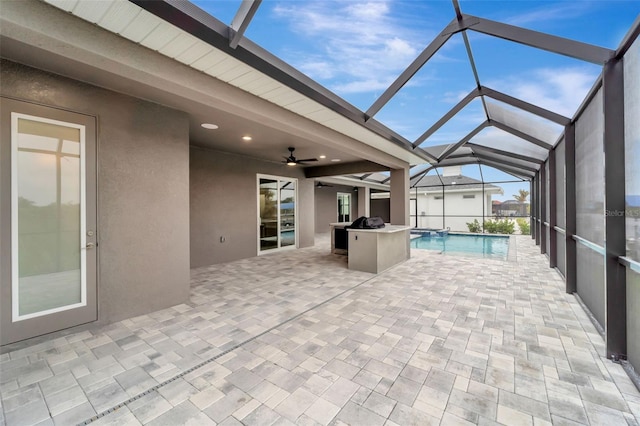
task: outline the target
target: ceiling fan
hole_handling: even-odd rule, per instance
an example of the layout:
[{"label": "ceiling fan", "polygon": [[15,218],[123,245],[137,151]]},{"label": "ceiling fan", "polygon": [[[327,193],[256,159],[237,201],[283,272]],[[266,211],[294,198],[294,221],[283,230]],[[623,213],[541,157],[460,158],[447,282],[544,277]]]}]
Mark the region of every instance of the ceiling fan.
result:
[{"label": "ceiling fan", "polygon": [[332,185],[318,181],[315,186],[317,188],[333,187],[333,185]]},{"label": "ceiling fan", "polygon": [[317,159],[313,158],[306,159],[302,159],[298,160],[293,154],[293,153],[295,149],[294,147],[289,147],[288,149],[290,153],[289,157],[284,157],[285,159],[284,163],[288,165],[293,166],[299,164],[304,164],[308,162],[313,162],[318,161]]}]

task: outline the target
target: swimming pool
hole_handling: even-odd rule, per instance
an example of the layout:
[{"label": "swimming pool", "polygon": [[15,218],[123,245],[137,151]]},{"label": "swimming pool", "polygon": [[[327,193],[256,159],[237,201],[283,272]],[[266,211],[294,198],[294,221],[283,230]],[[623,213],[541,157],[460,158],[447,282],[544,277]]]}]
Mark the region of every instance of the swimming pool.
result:
[{"label": "swimming pool", "polygon": [[460,254],[506,260],[509,246],[509,236],[449,234],[444,236],[431,236],[425,235],[411,240],[411,248],[419,249],[436,250],[449,254]]}]

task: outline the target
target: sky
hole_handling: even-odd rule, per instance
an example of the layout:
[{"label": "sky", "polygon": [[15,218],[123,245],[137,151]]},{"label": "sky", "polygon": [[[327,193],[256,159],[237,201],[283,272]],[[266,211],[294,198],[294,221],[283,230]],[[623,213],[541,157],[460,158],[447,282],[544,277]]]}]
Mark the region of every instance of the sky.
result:
[{"label": "sky", "polygon": [[[449,0],[403,1],[381,0],[362,1],[346,0],[264,0],[250,24],[245,36],[329,89],[362,111],[366,111],[385,90],[455,16],[453,5]],[[602,71],[600,66],[502,40],[468,30],[468,37],[481,84],[571,118]],[[460,6],[463,13],[612,49],[616,49],[640,12],[640,0],[502,1],[461,0]],[[476,86],[462,36],[456,33],[373,118],[413,142]],[[425,147],[455,143],[486,119],[482,103],[477,98],[420,146]],[[197,5],[227,25],[231,24],[241,0],[191,0]],[[492,100],[494,110],[515,117],[535,119],[535,127],[554,142],[563,131],[560,127]],[[515,137],[490,126],[472,140],[481,144],[521,144]],[[515,180],[512,176],[483,165],[484,181]],[[505,194],[494,199],[509,200],[519,187],[530,188],[527,183],[505,189]],[[478,166],[463,167],[463,174],[480,179]]]}]

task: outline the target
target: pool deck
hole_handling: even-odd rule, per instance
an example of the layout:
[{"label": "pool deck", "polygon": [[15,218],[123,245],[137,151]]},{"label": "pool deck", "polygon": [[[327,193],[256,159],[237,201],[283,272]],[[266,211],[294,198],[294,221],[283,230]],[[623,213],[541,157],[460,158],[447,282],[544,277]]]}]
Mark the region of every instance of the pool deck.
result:
[{"label": "pool deck", "polygon": [[516,261],[504,261],[437,254],[414,249],[410,260],[378,275],[348,270],[345,257],[330,254],[328,235],[321,235],[313,247],[192,270],[191,302],[105,326],[89,326],[2,348],[0,359],[0,425],[75,424],[89,420],[94,425],[176,424],[265,425],[410,425],[464,424],[547,425],[640,425],[640,394],[620,365],[603,358],[604,343],[573,295],[567,295],[560,277],[528,236],[516,236]]}]

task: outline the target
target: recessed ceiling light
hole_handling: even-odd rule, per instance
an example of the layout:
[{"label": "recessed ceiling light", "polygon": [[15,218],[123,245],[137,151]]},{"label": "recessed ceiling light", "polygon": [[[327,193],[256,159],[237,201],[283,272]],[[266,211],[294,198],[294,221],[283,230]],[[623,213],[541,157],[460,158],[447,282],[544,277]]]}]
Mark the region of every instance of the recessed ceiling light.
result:
[{"label": "recessed ceiling light", "polygon": [[325,159],[326,157],[326,155],[320,155],[319,158],[321,159]]},{"label": "recessed ceiling light", "polygon": [[251,141],[252,139],[252,137],[247,135],[245,136],[243,136],[242,139],[246,141]]},{"label": "recessed ceiling light", "polygon": [[215,130],[213,129],[218,129],[219,127],[218,125],[210,123],[202,123],[201,126],[202,127],[206,129]]},{"label": "recessed ceiling light", "polygon": [[339,162],[342,160],[338,159],[331,159],[332,162]]}]

